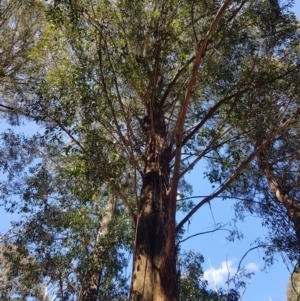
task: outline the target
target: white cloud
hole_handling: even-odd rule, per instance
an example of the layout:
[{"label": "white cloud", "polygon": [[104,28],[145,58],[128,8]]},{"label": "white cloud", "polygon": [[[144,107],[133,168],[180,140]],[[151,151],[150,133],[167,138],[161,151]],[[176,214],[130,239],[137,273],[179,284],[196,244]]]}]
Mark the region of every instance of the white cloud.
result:
[{"label": "white cloud", "polygon": [[211,268],[210,268],[204,272],[203,278],[208,281],[209,285],[214,288],[217,286],[224,285],[228,278],[228,274],[233,275],[236,273],[236,268],[233,267],[234,260],[228,260],[227,262],[225,261],[222,262],[219,268],[215,268],[211,266]]},{"label": "white cloud", "polygon": [[[203,279],[207,280],[210,287],[213,288],[219,287],[225,285],[225,283],[230,277],[234,276],[237,271],[237,267],[234,265],[236,261],[236,259],[230,259],[232,260],[222,261],[219,268],[214,268],[213,266],[205,271],[204,272]],[[258,266],[254,263],[248,263],[245,267],[245,269],[249,272],[254,272],[258,270]]]},{"label": "white cloud", "polygon": [[252,263],[248,263],[245,267],[245,269],[249,272],[255,272],[259,270],[259,268],[256,264],[251,262]]}]

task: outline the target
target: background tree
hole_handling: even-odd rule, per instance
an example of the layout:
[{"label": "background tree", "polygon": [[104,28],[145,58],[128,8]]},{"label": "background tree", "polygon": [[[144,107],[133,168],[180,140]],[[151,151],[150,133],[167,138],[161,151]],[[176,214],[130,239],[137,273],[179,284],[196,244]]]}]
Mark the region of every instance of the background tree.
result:
[{"label": "background tree", "polygon": [[[8,131],[2,136],[4,144],[1,150],[2,158],[7,163],[4,167],[4,172],[8,173],[8,182],[2,182],[2,198],[6,204],[7,210],[22,212],[22,217],[19,221],[3,239],[7,243],[13,243],[30,253],[38,264],[36,274],[40,278],[45,278],[59,299],[68,300],[100,297],[111,299],[120,298],[127,293],[126,275],[123,275],[123,270],[126,265],[126,259],[123,254],[129,247],[132,242],[132,231],[121,205],[112,201],[108,189],[102,186],[101,182],[88,181],[90,172],[79,155],[73,154],[66,157],[56,144],[46,145],[41,137],[24,138],[23,135],[16,135]],[[31,274],[32,267],[24,264],[24,268]],[[21,203],[13,196],[21,195]]]},{"label": "background tree", "polygon": [[0,296],[1,300],[24,300],[27,298],[34,298],[38,301],[49,301],[48,292],[43,279],[37,276],[36,272],[38,264],[34,260],[27,252],[13,245],[8,245],[6,246],[2,245],[0,251],[0,269],[1,273],[0,280]]},{"label": "background tree", "polygon": [[34,47],[34,43],[39,39],[45,20],[45,7],[42,1],[26,1],[2,0],[0,4],[0,43],[1,47],[0,52],[1,56],[0,63],[0,91],[1,95],[0,102],[0,108],[1,116],[8,118],[10,123],[15,124],[19,122],[19,118],[25,114],[18,114],[22,97],[28,97],[26,86],[34,72],[34,69],[28,56]]}]

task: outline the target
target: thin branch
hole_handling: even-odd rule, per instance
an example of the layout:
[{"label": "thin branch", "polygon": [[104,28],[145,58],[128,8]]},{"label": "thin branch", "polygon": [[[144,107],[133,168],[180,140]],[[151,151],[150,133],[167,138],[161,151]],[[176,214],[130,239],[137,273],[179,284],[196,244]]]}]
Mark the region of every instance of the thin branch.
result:
[{"label": "thin branch", "polygon": [[198,44],[198,40],[197,33],[195,28],[194,13],[194,0],[192,0],[191,15],[191,20],[192,24],[193,32],[195,38],[196,44]]},{"label": "thin branch", "polygon": [[192,169],[193,169],[196,164],[211,150],[211,147],[222,135],[230,130],[230,128],[227,130],[223,133],[222,134],[220,130],[219,133],[219,135],[216,135],[211,141],[207,147],[200,153],[195,160],[184,169],[181,173],[179,177],[181,178],[188,172]]},{"label": "thin branch", "polygon": [[[130,148],[130,156],[133,161],[134,164],[141,174],[141,169],[139,165],[137,160],[135,160],[135,155],[134,157],[133,149],[138,152],[141,157],[142,155],[140,148],[138,146],[137,148],[138,144],[136,137],[133,132],[132,128],[130,124],[130,119],[126,113],[123,102],[121,96],[118,81],[116,72],[108,51],[107,43],[105,43],[106,45],[107,54],[110,66],[113,73],[114,82],[117,93],[117,98],[121,108],[122,112],[123,115],[126,121],[127,128],[130,133],[131,137],[135,144],[133,148],[131,142],[130,144],[128,140],[126,144],[125,145],[129,144]],[[115,44],[113,39],[111,39],[111,43]]]},{"label": "thin branch", "polygon": [[180,241],[176,244],[176,247],[180,244],[186,241],[191,238],[201,235],[215,232],[219,230],[226,231],[230,232],[230,230],[226,229],[222,229],[222,227],[224,226],[220,225],[218,227],[213,230],[197,233],[193,235],[189,236],[186,238]]},{"label": "thin branch", "polygon": [[272,247],[272,245],[260,244],[262,245],[258,245],[249,249],[242,257],[240,261],[236,272],[234,276],[232,277],[235,277],[239,272],[240,271],[242,262],[248,254],[250,252],[256,249],[260,248],[269,247],[267,246]]},{"label": "thin branch", "polygon": [[[184,171],[180,174],[180,178],[181,178],[195,166],[208,152],[210,147],[221,137],[225,134],[231,130],[231,128],[226,129],[224,132],[221,132],[221,128],[225,125],[221,125],[215,130],[220,133],[214,137],[208,145],[205,150],[203,150],[199,156],[190,164],[186,167]],[[227,115],[227,116],[223,122],[223,124],[226,122],[234,108],[237,102],[237,96],[232,104]],[[221,144],[217,145],[215,145],[215,148],[221,146]],[[194,127],[193,128],[197,127],[197,125]]]},{"label": "thin branch", "polygon": [[[131,150],[125,146],[127,146],[129,141],[127,141],[122,133],[122,131],[116,115],[116,113],[107,89],[106,81],[103,73],[103,69],[102,56],[100,48],[97,51],[97,52],[99,59],[99,65],[101,76],[103,86],[105,95],[110,108],[117,131],[117,133],[119,137],[123,143],[124,147],[124,149],[128,154],[132,162],[137,169],[142,175],[142,172],[138,163],[135,159],[135,158],[132,152],[132,147]],[[115,79],[114,77],[115,85],[117,91],[119,102],[121,102],[120,96],[119,93],[118,85],[116,81],[116,77]],[[106,40],[105,40],[102,35],[102,38],[105,44],[107,53],[109,52]],[[110,67],[114,70],[110,59],[109,57]]]},{"label": "thin branch", "polygon": [[172,90],[173,87],[176,83],[179,78],[189,65],[194,61],[195,57],[196,56],[192,56],[183,66],[181,69],[179,69],[169,84],[163,95],[161,100],[161,104],[164,104],[169,94]]},{"label": "thin branch", "polygon": [[[262,204],[258,201],[255,201],[249,198],[241,198],[233,196],[229,196],[223,195],[221,196],[217,196],[214,198],[228,199],[232,199],[245,202],[249,202],[257,204]],[[191,196],[193,197],[180,198],[179,201],[183,201],[191,199],[202,198],[206,198],[210,196]]]},{"label": "thin branch", "polygon": [[[31,115],[27,113],[26,113],[18,108],[11,107],[6,105],[0,104],[0,111],[4,112],[5,113],[12,112],[10,113],[20,114],[25,117],[35,119],[35,116]],[[7,110],[8,111],[1,110],[1,108],[3,108]]]},{"label": "thin branch", "polygon": [[[209,111],[205,116],[198,124],[194,126],[193,130],[184,137],[182,142],[182,146],[184,146],[195,134],[207,121],[211,119],[211,118],[221,106],[231,99],[236,98],[236,99],[241,95],[253,89],[253,87],[248,87],[235,93],[231,95],[229,95],[225,97],[220,101],[215,104]],[[176,153],[173,153],[173,157],[175,154]],[[233,102],[236,103],[236,102],[237,101]]]},{"label": "thin branch", "polygon": [[248,1],[249,0],[246,0],[242,1],[242,2],[238,8],[234,10],[232,16],[228,19],[227,24],[228,24],[233,20],[243,7]]}]

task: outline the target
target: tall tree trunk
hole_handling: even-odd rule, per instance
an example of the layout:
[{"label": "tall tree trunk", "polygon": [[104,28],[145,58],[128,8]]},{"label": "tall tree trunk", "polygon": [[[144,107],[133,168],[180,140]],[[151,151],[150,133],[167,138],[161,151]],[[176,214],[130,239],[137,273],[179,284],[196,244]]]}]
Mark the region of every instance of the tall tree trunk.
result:
[{"label": "tall tree trunk", "polygon": [[89,261],[87,270],[86,270],[83,281],[81,290],[77,301],[97,301],[99,290],[99,286],[101,278],[102,270],[101,258],[103,257],[103,253],[106,251],[102,244],[101,239],[107,234],[108,230],[108,225],[112,218],[113,214],[115,210],[115,200],[112,198],[110,198],[105,207],[105,211],[101,220],[93,252]]},{"label": "tall tree trunk", "polygon": [[169,179],[170,178],[168,152],[165,140],[166,135],[163,118],[159,118],[159,112],[156,111],[154,124],[149,125],[147,149],[147,156],[140,201],[138,208],[138,214],[136,234],[134,264],[130,297],[130,301],[178,301],[178,292],[175,259],[175,213],[170,212]]}]

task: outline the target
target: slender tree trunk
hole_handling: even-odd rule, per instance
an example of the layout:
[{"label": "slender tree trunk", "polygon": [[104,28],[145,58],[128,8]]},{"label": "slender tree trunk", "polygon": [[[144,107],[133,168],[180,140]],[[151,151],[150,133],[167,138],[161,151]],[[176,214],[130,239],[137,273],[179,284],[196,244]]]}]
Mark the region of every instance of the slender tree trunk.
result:
[{"label": "slender tree trunk", "polygon": [[169,163],[165,137],[166,137],[163,119],[159,117],[159,113],[156,112],[155,124],[149,125],[147,149],[147,156],[140,201],[138,209],[138,216],[136,232],[135,251],[130,301],[178,301],[178,292],[175,261],[175,214],[170,213],[169,194]]},{"label": "slender tree trunk", "polygon": [[293,223],[297,239],[299,250],[300,248],[300,206],[298,202],[289,195],[289,193],[277,179],[274,174],[273,169],[263,151],[258,156],[258,162],[260,167],[264,173],[268,182],[270,188],[272,192],[275,196],[278,201],[285,207],[288,213],[289,218]]},{"label": "slender tree trunk", "polygon": [[[290,193],[285,189],[284,184],[280,183],[274,173],[273,169],[266,156],[264,152],[260,152],[257,157],[259,166],[263,172],[266,178],[271,191],[279,202],[286,208],[290,221],[293,223],[297,240],[297,245],[300,250],[300,206],[298,202],[288,194]],[[299,275],[299,266],[300,258],[295,266],[293,273],[290,280],[288,284],[287,293],[287,300],[289,301],[296,300],[299,295],[298,283],[297,283]]]},{"label": "slender tree trunk", "polygon": [[102,238],[107,234],[108,230],[108,225],[112,218],[115,208],[115,201],[111,198],[108,202],[105,207],[105,212],[102,218],[98,232],[95,246],[86,272],[83,280],[82,287],[80,294],[77,301],[97,301],[99,290],[99,283],[101,279],[102,270],[101,259],[105,250],[101,242],[101,238]]},{"label": "slender tree trunk", "polygon": [[89,277],[89,279],[86,279],[87,277],[85,277],[85,280],[87,280],[83,283],[83,287],[81,291],[79,296],[78,301],[86,301],[84,300],[91,301],[96,301],[97,299],[98,291],[97,293],[99,274],[99,271],[97,276],[97,271],[94,272],[86,273],[86,276],[90,276]]}]

